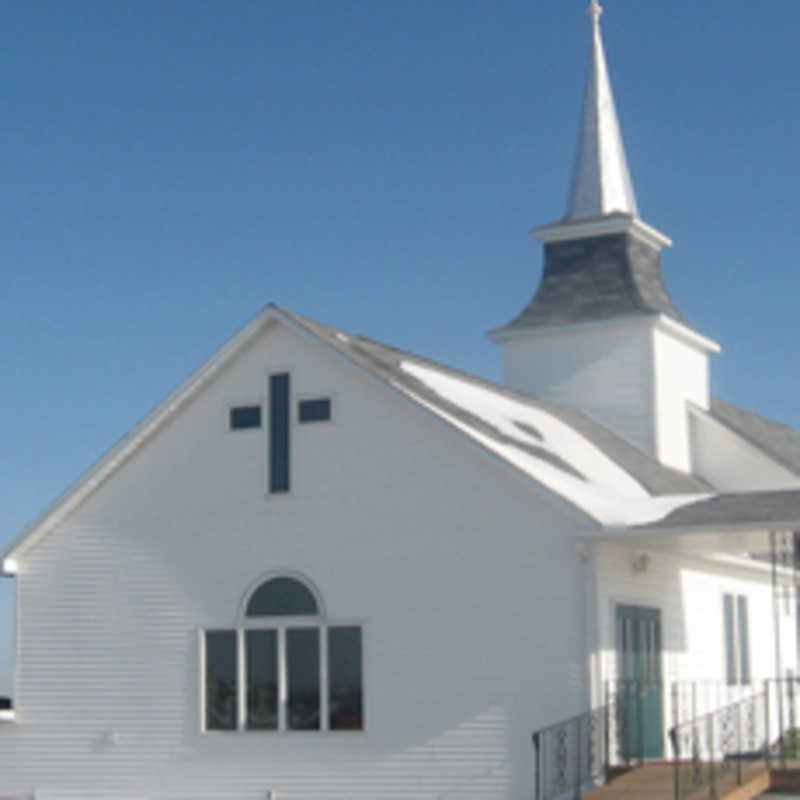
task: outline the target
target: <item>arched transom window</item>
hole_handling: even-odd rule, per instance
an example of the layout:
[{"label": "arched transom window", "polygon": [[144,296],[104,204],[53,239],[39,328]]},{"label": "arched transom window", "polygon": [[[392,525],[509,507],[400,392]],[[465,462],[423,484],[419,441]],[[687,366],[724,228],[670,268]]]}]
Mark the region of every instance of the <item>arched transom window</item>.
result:
[{"label": "arched transom window", "polygon": [[333,623],[326,619],[318,595],[304,582],[294,576],[276,576],[263,581],[247,597],[240,623],[235,629],[205,631],[204,640],[204,728],[211,731],[359,730],[363,728],[362,639],[361,626]]}]

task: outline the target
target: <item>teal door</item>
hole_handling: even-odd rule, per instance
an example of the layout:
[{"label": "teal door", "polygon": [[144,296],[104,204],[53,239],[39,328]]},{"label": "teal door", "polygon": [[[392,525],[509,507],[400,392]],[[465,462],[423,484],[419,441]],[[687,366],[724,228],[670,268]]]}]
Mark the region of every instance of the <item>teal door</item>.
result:
[{"label": "teal door", "polygon": [[616,692],[617,712],[617,726],[621,755],[627,761],[659,758],[663,756],[662,733],[661,629],[660,610],[630,605],[616,605],[616,628],[619,678]]}]

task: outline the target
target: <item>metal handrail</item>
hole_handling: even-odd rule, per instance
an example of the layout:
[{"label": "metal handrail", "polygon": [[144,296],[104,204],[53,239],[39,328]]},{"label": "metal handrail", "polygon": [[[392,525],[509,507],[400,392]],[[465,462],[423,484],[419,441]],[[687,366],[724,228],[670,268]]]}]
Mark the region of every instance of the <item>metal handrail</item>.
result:
[{"label": "metal handrail", "polygon": [[608,769],[607,709],[603,706],[541,729],[532,735],[536,758],[536,800],[550,800],[563,797],[579,797],[581,793],[603,781]]},{"label": "metal handrail", "polygon": [[743,765],[763,760],[769,766],[770,752],[769,695],[765,686],[765,690],[711,712],[674,726],[668,732],[674,755],[674,797],[679,800],[705,789],[711,789],[713,797],[720,781],[731,779],[741,786],[743,775]]},{"label": "metal handrail", "polygon": [[[670,697],[673,725],[667,730],[672,749],[676,800],[680,800],[703,789],[714,788],[722,781],[741,783],[745,765],[762,762],[768,769],[774,761],[800,757],[800,677],[765,680],[758,691],[755,685],[731,686],[715,680],[672,682]],[[664,686],[660,683],[621,679],[606,681],[604,705],[541,729],[533,734],[536,762],[536,800],[557,800],[580,797],[581,793],[605,782],[613,771],[641,763],[648,757],[640,748],[644,747],[642,711],[636,701],[644,689]],[[736,700],[706,710],[718,697]]]}]

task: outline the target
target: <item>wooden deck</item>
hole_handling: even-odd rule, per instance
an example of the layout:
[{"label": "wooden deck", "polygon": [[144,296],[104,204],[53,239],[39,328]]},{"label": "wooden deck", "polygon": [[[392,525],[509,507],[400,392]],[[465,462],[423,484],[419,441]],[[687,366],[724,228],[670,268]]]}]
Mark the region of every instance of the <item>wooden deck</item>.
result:
[{"label": "wooden deck", "polygon": [[[583,800],[674,800],[674,768],[667,764],[649,764],[630,771],[614,779],[604,786],[583,795]],[[751,800],[772,786],[770,774],[762,764],[748,766],[744,771],[742,786],[736,785],[735,776],[731,775],[717,784],[718,800]],[[711,794],[707,790],[691,795],[691,800],[708,800]]]}]

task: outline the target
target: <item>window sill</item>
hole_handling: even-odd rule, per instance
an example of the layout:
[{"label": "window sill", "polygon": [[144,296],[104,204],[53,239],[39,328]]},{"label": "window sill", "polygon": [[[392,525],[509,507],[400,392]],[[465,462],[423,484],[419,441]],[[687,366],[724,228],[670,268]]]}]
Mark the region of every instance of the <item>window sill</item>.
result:
[{"label": "window sill", "polygon": [[241,736],[247,738],[255,738],[263,736],[274,737],[278,736],[290,738],[299,737],[306,737],[310,739],[321,737],[349,738],[351,736],[363,736],[367,735],[367,729],[308,730],[249,729],[213,730],[200,730],[201,735],[210,737]]},{"label": "window sill", "polygon": [[10,723],[16,721],[16,712],[12,709],[0,709],[0,723]]}]

